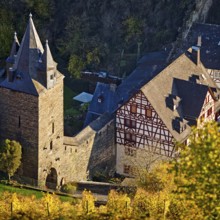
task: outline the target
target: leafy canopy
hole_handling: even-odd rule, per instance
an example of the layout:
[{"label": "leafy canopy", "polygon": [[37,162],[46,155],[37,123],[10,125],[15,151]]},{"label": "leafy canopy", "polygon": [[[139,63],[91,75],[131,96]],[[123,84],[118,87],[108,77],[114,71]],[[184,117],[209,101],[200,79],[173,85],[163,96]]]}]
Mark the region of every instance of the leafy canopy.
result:
[{"label": "leafy canopy", "polygon": [[[177,185],[179,186],[179,193],[183,195],[187,200],[193,200],[197,204],[199,208],[204,211],[205,215],[208,219],[220,219],[220,152],[220,129],[217,123],[212,122],[206,124],[199,128],[194,128],[190,137],[188,146],[180,145],[181,151],[180,158],[175,162],[175,166],[177,177]],[[180,177],[184,177],[185,181],[178,181]]]},{"label": "leafy canopy", "polygon": [[11,140],[7,139],[3,141],[0,146],[0,170],[7,173],[8,175],[9,181],[10,179],[10,177],[13,176],[16,171],[20,165],[21,161],[21,157],[22,153],[21,149],[21,145],[17,142],[13,140]]}]

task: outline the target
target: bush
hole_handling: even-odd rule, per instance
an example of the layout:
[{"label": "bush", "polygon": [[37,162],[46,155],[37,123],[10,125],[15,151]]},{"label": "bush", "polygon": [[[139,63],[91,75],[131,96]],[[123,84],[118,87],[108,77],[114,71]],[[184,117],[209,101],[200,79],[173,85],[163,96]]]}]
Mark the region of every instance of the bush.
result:
[{"label": "bush", "polygon": [[75,192],[77,189],[77,183],[73,182],[65,184],[61,187],[61,190],[62,192],[71,194]]}]

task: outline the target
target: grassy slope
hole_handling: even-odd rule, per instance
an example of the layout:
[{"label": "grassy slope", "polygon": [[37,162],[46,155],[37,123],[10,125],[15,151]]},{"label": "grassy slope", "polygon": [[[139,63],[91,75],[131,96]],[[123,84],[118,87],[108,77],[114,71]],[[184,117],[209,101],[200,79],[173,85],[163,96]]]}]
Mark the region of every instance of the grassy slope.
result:
[{"label": "grassy slope", "polygon": [[[5,185],[0,183],[0,195],[6,191],[10,192],[11,193],[15,193],[19,194],[23,196],[31,196],[33,195],[38,199],[42,198],[44,196],[45,192],[36,190],[26,189],[25,189],[21,187],[20,188],[7,185]],[[70,197],[66,196],[59,196],[60,200],[63,201],[67,201],[71,202],[75,201],[75,198]]]}]

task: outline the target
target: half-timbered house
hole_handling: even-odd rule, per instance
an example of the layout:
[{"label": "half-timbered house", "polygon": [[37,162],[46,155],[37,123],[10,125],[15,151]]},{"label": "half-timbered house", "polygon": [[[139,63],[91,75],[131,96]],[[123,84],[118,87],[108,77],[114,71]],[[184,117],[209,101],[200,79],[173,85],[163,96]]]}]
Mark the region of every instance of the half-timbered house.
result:
[{"label": "half-timbered house", "polygon": [[116,172],[123,175],[133,175],[137,167],[148,167],[154,161],[160,159],[165,159],[175,157],[178,152],[175,149],[175,142],[185,142],[190,134],[192,125],[196,125],[208,120],[214,120],[216,111],[215,107],[218,100],[218,92],[215,84],[200,62],[199,48],[194,48],[194,51],[184,53],[151,80],[143,86],[124,104],[116,111]]}]

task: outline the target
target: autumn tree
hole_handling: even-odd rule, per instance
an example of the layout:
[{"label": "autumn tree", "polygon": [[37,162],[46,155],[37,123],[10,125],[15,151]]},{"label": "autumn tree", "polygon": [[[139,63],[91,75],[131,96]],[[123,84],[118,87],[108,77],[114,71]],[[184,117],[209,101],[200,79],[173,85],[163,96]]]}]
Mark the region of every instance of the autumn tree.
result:
[{"label": "autumn tree", "polygon": [[[205,218],[210,219],[220,219],[220,171],[220,136],[219,127],[217,123],[212,122],[206,124],[202,127],[193,129],[189,141],[189,145],[180,145],[180,156],[175,162],[175,169],[177,177],[176,179],[178,188],[178,192],[180,197],[184,198],[189,201],[195,201],[196,205],[204,212]],[[185,181],[182,181],[184,177]]]},{"label": "autumn tree", "polygon": [[7,139],[3,141],[0,146],[0,170],[7,173],[9,181],[10,181],[11,175],[12,177],[20,165],[21,161],[21,157],[22,153],[21,149],[21,145],[17,142],[13,140],[11,140]]}]

